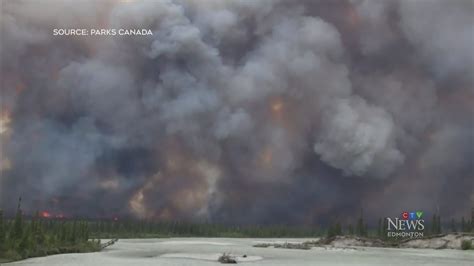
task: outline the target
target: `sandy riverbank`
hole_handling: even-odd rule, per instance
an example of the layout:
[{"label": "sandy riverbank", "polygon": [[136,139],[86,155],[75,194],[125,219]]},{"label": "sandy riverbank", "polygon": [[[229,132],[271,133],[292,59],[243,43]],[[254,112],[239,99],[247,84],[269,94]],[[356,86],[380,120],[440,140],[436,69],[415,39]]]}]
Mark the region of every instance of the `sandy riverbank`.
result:
[{"label": "sandy riverbank", "polygon": [[[240,239],[218,238],[172,238],[170,239],[137,239],[121,240],[114,245],[99,253],[75,254],[65,254],[31,259],[4,265],[13,266],[17,265],[58,266],[98,266],[115,265],[119,266],[132,265],[168,266],[183,265],[195,266],[208,265],[222,265],[216,261],[218,256],[225,252],[234,254],[241,265],[260,265],[299,266],[322,265],[404,265],[441,265],[445,266],[454,265],[458,266],[465,265],[471,265],[474,261],[474,251],[444,250],[397,248],[384,248],[362,247],[351,248],[317,247],[310,250],[294,250],[270,248],[260,248],[252,247],[255,243],[282,242],[303,242],[309,239]],[[246,259],[242,255],[247,255]]]}]

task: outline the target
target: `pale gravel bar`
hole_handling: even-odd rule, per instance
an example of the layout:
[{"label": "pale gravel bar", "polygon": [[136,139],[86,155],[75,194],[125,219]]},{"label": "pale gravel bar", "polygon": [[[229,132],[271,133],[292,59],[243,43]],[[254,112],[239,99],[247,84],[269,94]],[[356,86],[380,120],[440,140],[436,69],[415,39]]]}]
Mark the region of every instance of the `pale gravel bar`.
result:
[{"label": "pale gravel bar", "polygon": [[[253,239],[219,238],[169,238],[167,239],[138,239],[120,240],[114,245],[101,252],[81,254],[64,254],[38,258],[34,258],[4,265],[67,266],[99,266],[114,265],[118,266],[139,265],[182,266],[222,265],[216,261],[218,255],[227,252],[236,255],[240,265],[262,265],[291,266],[336,265],[385,266],[398,265],[402,266],[419,265],[460,266],[465,265],[474,266],[474,251],[448,250],[418,249],[374,248],[361,247],[344,249],[332,248],[314,248],[310,250],[296,250],[269,248],[260,248],[252,247],[255,243],[274,242],[303,242],[309,239]],[[248,258],[243,258],[244,253]]]}]

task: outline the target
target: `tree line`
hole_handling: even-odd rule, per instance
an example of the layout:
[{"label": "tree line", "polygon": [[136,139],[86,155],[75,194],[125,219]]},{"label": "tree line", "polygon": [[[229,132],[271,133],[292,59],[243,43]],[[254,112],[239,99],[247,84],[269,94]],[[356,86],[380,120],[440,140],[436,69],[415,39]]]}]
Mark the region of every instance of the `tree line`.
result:
[{"label": "tree line", "polygon": [[[246,226],[205,223],[194,223],[174,221],[120,220],[115,219],[91,220],[52,218],[42,218],[39,212],[29,218],[25,218],[22,211],[20,198],[15,217],[11,219],[4,219],[2,211],[0,209],[0,258],[5,258],[13,260],[36,256],[41,256],[61,253],[84,252],[96,251],[100,250],[100,239],[113,238],[148,238],[171,237],[240,237],[257,238],[280,237],[331,237],[343,235],[350,235],[364,237],[373,237],[387,241],[387,219],[380,218],[375,226],[369,227],[361,210],[360,215],[354,224],[343,225],[339,222],[335,221],[324,227],[316,226],[260,225],[250,225]],[[458,222],[452,219],[450,223],[442,223],[441,216],[434,214],[430,222],[425,228],[425,236],[436,235],[446,232],[474,232],[474,208],[470,221],[463,218]]]},{"label": "tree line", "polygon": [[271,225],[261,226],[247,226],[229,225],[206,223],[194,223],[175,221],[165,221],[125,220],[121,221],[109,220],[102,220],[98,221],[90,221],[88,222],[92,237],[100,238],[136,238],[159,237],[244,237],[255,238],[278,237],[314,237],[319,236],[323,233],[318,227],[302,226]]},{"label": "tree line", "polygon": [[[338,222],[330,223],[327,229],[326,237],[330,237],[348,235],[364,237],[376,237],[382,240],[389,240],[387,236],[388,230],[388,223],[386,218],[379,218],[377,223],[376,228],[369,229],[368,225],[364,220],[362,210],[360,216],[357,220],[355,226],[350,224],[343,226]],[[471,218],[470,220],[463,217],[458,221],[456,219],[452,218],[449,223],[445,222],[443,223],[440,214],[433,214],[432,218],[430,219],[429,224],[425,224],[424,236],[430,236],[439,235],[445,233],[474,233],[474,207],[471,213]]]},{"label": "tree line", "polygon": [[75,220],[48,220],[41,218],[38,211],[31,219],[25,220],[21,207],[21,200],[20,198],[14,219],[6,220],[2,210],[0,210],[0,258],[8,260],[17,260],[32,257],[49,255],[63,253],[72,253],[98,251],[100,248],[100,240],[92,240],[90,237],[89,223],[87,221]]}]

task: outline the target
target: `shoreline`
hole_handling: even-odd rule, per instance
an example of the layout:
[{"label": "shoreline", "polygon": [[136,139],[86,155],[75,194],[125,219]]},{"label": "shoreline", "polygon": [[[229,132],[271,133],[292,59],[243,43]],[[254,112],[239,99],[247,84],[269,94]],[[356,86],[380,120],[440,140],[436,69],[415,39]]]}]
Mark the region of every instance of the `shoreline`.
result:
[{"label": "shoreline", "polygon": [[[377,238],[369,238],[354,236],[336,236],[329,238],[320,237],[284,238],[275,237],[267,238],[251,238],[205,237],[173,237],[151,238],[102,239],[101,249],[93,251],[61,252],[60,247],[56,253],[48,253],[44,256],[34,256],[22,259],[15,260],[4,258],[0,258],[0,264],[19,262],[28,260],[34,258],[44,258],[59,255],[98,253],[107,252],[114,249],[114,245],[117,241],[122,240],[126,242],[158,243],[168,245],[195,245],[204,244],[218,246],[233,246],[225,242],[218,242],[224,240],[231,240],[235,241],[252,240],[252,248],[262,249],[269,248],[299,250],[325,250],[329,251],[346,250],[362,250],[365,248],[395,249],[406,250],[414,249],[439,250],[462,250],[445,244],[443,248],[431,247],[425,243],[439,243],[439,240],[445,239],[456,240],[460,241],[460,238],[469,238],[474,242],[474,234],[463,233],[442,234],[416,239],[406,239],[395,242],[382,240]],[[411,241],[417,243],[417,245],[410,245]],[[473,249],[463,251],[466,252],[473,252]],[[167,257],[174,257],[168,254]]]},{"label": "shoreline", "polygon": [[439,250],[432,249],[362,247],[348,248],[326,247],[328,248],[317,247],[307,250],[297,250],[270,248],[256,248],[252,246],[257,243],[266,242],[283,243],[288,242],[292,243],[308,241],[315,241],[319,239],[295,238],[238,238],[194,238],[151,239],[133,239],[121,240],[100,252],[76,254],[62,254],[51,256],[34,258],[5,264],[9,266],[17,265],[48,266],[52,265],[71,266],[77,265],[78,261],[85,266],[100,266],[112,265],[116,266],[135,265],[180,265],[205,266],[212,262],[219,263],[214,259],[223,254],[228,254],[244,263],[244,257],[255,266],[264,266],[277,264],[287,266],[332,265],[363,265],[372,266],[385,264],[390,265],[417,265],[422,261],[429,259],[430,265],[438,266],[467,265],[474,260],[474,252],[449,249]]}]

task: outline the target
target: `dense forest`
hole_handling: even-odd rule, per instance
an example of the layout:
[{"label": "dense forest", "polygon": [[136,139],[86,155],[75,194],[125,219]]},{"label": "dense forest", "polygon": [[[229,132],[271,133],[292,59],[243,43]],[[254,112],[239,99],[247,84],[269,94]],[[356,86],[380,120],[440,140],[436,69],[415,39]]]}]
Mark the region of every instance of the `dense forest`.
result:
[{"label": "dense forest", "polygon": [[[354,225],[350,224],[344,225],[335,221],[326,227],[310,226],[293,226],[279,225],[257,226],[238,226],[203,223],[192,223],[172,221],[121,220],[117,219],[90,220],[72,219],[61,217],[47,217],[39,211],[32,216],[25,216],[22,211],[20,201],[17,208],[16,215],[10,219],[5,219],[0,209],[0,260],[16,260],[31,257],[63,253],[92,252],[101,250],[100,239],[131,238],[187,237],[251,237],[256,238],[279,237],[331,237],[339,235],[352,235],[364,237],[372,237],[387,240],[386,219],[379,219],[376,226],[369,227],[361,214]],[[474,232],[474,216],[470,221],[463,218],[459,221],[452,220],[448,223],[441,221],[440,215],[434,215],[425,230],[425,236],[441,234],[443,232]]]},{"label": "dense forest", "polygon": [[92,252],[100,250],[100,240],[94,240],[90,235],[89,222],[80,220],[53,220],[42,218],[39,212],[28,219],[25,219],[21,208],[20,201],[14,219],[5,219],[2,210],[0,210],[0,262],[4,261],[17,260],[32,257],[66,253]]}]

